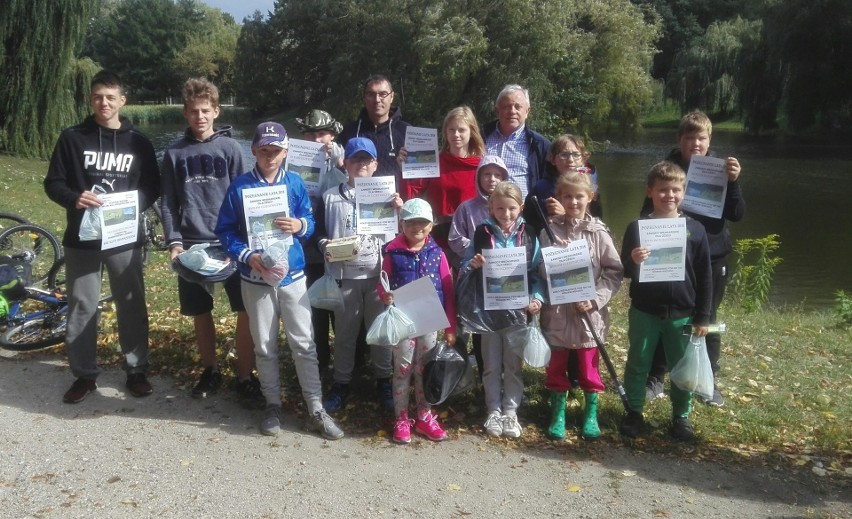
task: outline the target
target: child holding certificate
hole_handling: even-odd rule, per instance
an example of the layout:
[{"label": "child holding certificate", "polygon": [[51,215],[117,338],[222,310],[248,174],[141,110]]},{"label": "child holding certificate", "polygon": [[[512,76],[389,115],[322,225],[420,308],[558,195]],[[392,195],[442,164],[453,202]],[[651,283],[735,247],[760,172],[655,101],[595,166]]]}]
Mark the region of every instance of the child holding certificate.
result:
[{"label": "child holding certificate", "polygon": [[[530,302],[523,308],[533,316],[541,310],[543,297],[537,270],[541,258],[538,241],[535,235],[529,231],[522,216],[523,202],[520,188],[512,182],[505,181],[498,183],[489,197],[490,216],[476,228],[473,239],[467,253],[468,260],[462,269],[480,269],[486,264],[483,249],[521,249],[526,260],[528,285],[524,287]],[[517,411],[523,396],[522,358],[513,351],[504,330],[482,334],[482,352],[484,367],[482,376],[488,415],[484,425],[487,435],[520,438],[522,430],[517,418]],[[497,292],[510,289],[514,275],[497,281],[503,283]]]},{"label": "child holding certificate", "polygon": [[564,304],[547,304],[542,311],[541,322],[542,331],[551,348],[550,362],[546,370],[546,386],[551,392],[550,401],[552,416],[547,435],[555,439],[563,439],[565,435],[565,417],[566,393],[571,387],[567,368],[570,351],[576,353],[578,382],[585,395],[585,411],[581,436],[586,439],[594,439],[601,436],[597,421],[597,396],[604,388],[598,368],[599,362],[596,341],[580,316],[585,313],[601,339],[605,340],[609,324],[608,302],[621,286],[623,275],[623,267],[609,229],[597,218],[590,216],[588,210],[595,197],[595,189],[590,175],[573,172],[561,176],[557,182],[555,195],[565,214],[554,218],[551,226],[558,243],[551,244],[546,232],[541,232],[542,245],[559,245],[584,240],[587,244],[595,293],[594,299]]},{"label": "child holding certificate", "polygon": [[[445,310],[450,327],[445,330],[446,341],[450,345],[455,344],[455,295],[452,275],[444,252],[430,235],[433,225],[432,207],[425,200],[414,198],[404,203],[401,213],[403,232],[385,246],[383,252],[382,270],[388,274],[391,291],[423,277],[429,277]],[[437,332],[432,332],[422,336],[404,340],[393,347],[393,391],[394,409],[396,418],[392,441],[402,444],[410,443],[412,423],[415,432],[433,441],[445,440],[447,435],[433,414],[425,396],[423,386],[424,354],[436,346]],[[414,389],[417,408],[416,420],[410,420],[408,412],[412,370],[414,375]],[[393,303],[393,292],[386,292],[380,283],[377,290],[385,306]]]},{"label": "child holding certificate", "polygon": [[[629,347],[624,379],[624,385],[630,408],[621,423],[621,435],[636,437],[641,434],[644,423],[642,412],[646,400],[645,384],[658,341],[663,344],[669,369],[676,365],[683,355],[688,342],[682,331],[685,325],[692,325],[694,335],[702,337],[707,335],[712,307],[712,278],[708,240],[703,226],[695,220],[680,213],[679,207],[684,195],[685,173],[677,164],[665,161],[653,166],[648,175],[646,192],[654,207],[647,219],[668,219],[670,229],[682,224],[676,220],[685,219],[685,236],[681,235],[683,255],[679,266],[670,260],[663,261],[657,251],[642,244],[640,219],[628,224],[620,254],[625,276],[631,278],[628,331]],[[688,441],[694,438],[693,426],[688,418],[691,409],[692,393],[682,390],[672,383],[670,394],[672,405],[673,419],[670,432],[675,439]],[[683,267],[681,280],[662,278],[643,282],[643,267],[650,271],[663,263]],[[650,242],[653,237],[646,231],[646,240]]]}]

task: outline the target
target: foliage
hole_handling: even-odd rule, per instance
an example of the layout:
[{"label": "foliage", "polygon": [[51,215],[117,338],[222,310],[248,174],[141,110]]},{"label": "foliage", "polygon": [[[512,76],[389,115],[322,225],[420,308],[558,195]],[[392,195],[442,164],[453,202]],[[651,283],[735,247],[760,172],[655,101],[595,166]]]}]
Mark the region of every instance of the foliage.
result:
[{"label": "foliage", "polygon": [[222,103],[226,101],[226,97],[234,94],[233,86],[234,82],[236,45],[242,28],[233,21],[231,16],[216,9],[201,5],[203,16],[201,30],[195,30],[188,35],[185,47],[176,53],[174,64],[175,74],[180,78],[205,77],[215,83],[219,89]]},{"label": "foliage", "polygon": [[[186,120],[183,114],[183,105],[127,105],[121,110],[122,115],[127,117],[134,125],[167,124],[186,125]],[[217,121],[227,121],[232,123],[239,121],[250,121],[250,114],[246,109],[238,107],[227,106],[223,106],[220,111],[220,115]]]},{"label": "foliage", "polygon": [[2,48],[0,59],[0,76],[4,78],[4,85],[0,92],[0,151],[30,157],[47,157],[53,148],[57,136],[61,129],[79,121],[88,110],[89,81],[96,69],[91,60],[78,58],[89,17],[95,10],[98,0],[71,0],[60,2],[21,0],[7,0],[0,11],[0,44]]},{"label": "foliage", "polygon": [[839,290],[836,292],[835,305],[835,313],[844,325],[848,326],[852,325],[852,295],[843,290]]},{"label": "foliage", "polygon": [[327,0],[313,1],[298,0],[278,3],[268,21],[257,16],[245,22],[238,46],[238,76],[248,78],[241,82],[241,94],[251,95],[251,90],[263,90],[265,97],[253,100],[253,108],[280,109],[316,106],[331,110],[339,120],[353,119],[362,104],[360,96],[363,80],[371,73],[383,73],[392,79],[396,94],[395,103],[403,108],[406,119],[425,125],[439,125],[448,109],[463,103],[473,107],[483,123],[492,118],[495,96],[506,83],[520,83],[530,89],[534,109],[529,123],[537,129],[551,135],[568,131],[636,131],[640,112],[650,104],[652,90],[648,70],[658,29],[653,18],[647,21],[644,13],[626,0],[491,1],[405,0]]},{"label": "foliage", "polygon": [[737,240],[734,246],[734,251],[736,255],[736,262],[731,281],[732,293],[741,306],[748,311],[752,312],[760,310],[768,300],[773,274],[775,269],[782,259],[773,255],[780,245],[779,236],[775,233],[762,238]]},{"label": "foliage", "polygon": [[273,61],[276,54],[275,49],[267,43],[273,38],[272,27],[264,21],[260,12],[256,11],[251,18],[246,18],[237,43],[235,62],[236,74],[234,81],[234,87],[240,99],[250,107],[254,113],[266,113],[272,110],[281,96],[281,86],[278,81],[269,71],[274,69]]}]

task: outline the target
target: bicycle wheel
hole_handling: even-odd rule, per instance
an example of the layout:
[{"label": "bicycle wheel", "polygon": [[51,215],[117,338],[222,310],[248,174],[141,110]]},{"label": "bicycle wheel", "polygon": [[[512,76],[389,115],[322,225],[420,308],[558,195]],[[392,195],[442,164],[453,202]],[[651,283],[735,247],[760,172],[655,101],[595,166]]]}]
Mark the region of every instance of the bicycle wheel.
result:
[{"label": "bicycle wheel", "polygon": [[31,273],[31,283],[37,285],[45,282],[51,269],[62,254],[60,244],[56,237],[48,230],[40,226],[32,224],[22,224],[7,229],[0,233],[0,255],[6,255],[18,261],[22,261],[30,265]]},{"label": "bicycle wheel", "polygon": [[19,215],[12,213],[4,212],[0,212],[0,232],[13,226],[29,223],[27,219]]},{"label": "bicycle wheel", "polygon": [[30,319],[26,319],[21,323],[10,326],[0,337],[0,346],[6,350],[15,351],[30,351],[49,347],[63,342],[66,334],[67,318],[67,312],[59,310],[42,313],[37,317]]},{"label": "bicycle wheel", "polygon": [[47,287],[51,290],[59,290],[64,292],[66,289],[65,258],[64,256],[58,259],[48,273],[47,282]]}]

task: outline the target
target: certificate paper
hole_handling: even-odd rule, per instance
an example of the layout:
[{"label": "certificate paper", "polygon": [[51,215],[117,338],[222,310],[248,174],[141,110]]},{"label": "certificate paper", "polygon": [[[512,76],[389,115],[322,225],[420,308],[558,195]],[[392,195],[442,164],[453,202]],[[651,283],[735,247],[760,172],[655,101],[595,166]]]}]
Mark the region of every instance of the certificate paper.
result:
[{"label": "certificate paper", "polygon": [[650,249],[650,256],[640,264],[639,282],[678,281],[683,281],[685,277],[686,218],[661,218],[638,220],[640,246]]},{"label": "certificate paper", "polygon": [[398,231],[398,218],[392,202],[395,191],[395,179],[392,175],[382,177],[355,178],[355,191],[357,220],[356,233],[363,234],[396,235]]},{"label": "certificate paper", "polygon": [[326,164],[327,155],[324,144],[315,142],[296,139],[291,139],[285,165],[285,170],[293,172],[299,175],[302,179],[308,192],[310,197],[317,197],[322,196],[320,189],[320,179],[321,173]]},{"label": "certificate paper", "polygon": [[402,179],[427,178],[436,178],[440,176],[438,157],[437,129],[430,128],[406,127],[405,147],[407,151],[407,159],[402,165]]},{"label": "certificate paper", "polygon": [[283,240],[288,244],[292,244],[292,234],[283,232],[275,226],[274,221],[276,217],[289,217],[289,209],[286,185],[265,187],[247,188],[242,191],[242,195],[249,248],[255,250],[264,249],[272,242]]},{"label": "certificate paper", "polygon": [[526,247],[515,247],[502,249],[483,249],[482,254],[486,261],[482,268],[484,295],[484,310],[522,309],[529,305],[530,301],[528,286],[528,277],[526,251]]},{"label": "certificate paper", "polygon": [[583,239],[572,242],[564,247],[546,247],[541,249],[547,280],[548,289],[550,297],[550,304],[555,305],[596,299],[596,293],[590,256],[587,241]]},{"label": "certificate paper", "polygon": [[449,324],[445,311],[439,300],[437,292],[430,277],[422,277],[393,291],[394,305],[413,321],[415,330],[413,337],[419,337],[425,334],[448,328]]},{"label": "certificate paper", "polygon": [[106,250],[130,243],[134,243],[137,239],[139,226],[139,214],[138,191],[134,190],[124,192],[108,193],[97,195],[103,203],[100,213],[100,221],[102,232],[102,240],[101,249]]},{"label": "certificate paper", "polygon": [[685,193],[681,208],[690,212],[714,218],[721,218],[723,213],[728,181],[725,169],[725,159],[703,156],[693,156],[690,160],[690,164],[687,172]]}]

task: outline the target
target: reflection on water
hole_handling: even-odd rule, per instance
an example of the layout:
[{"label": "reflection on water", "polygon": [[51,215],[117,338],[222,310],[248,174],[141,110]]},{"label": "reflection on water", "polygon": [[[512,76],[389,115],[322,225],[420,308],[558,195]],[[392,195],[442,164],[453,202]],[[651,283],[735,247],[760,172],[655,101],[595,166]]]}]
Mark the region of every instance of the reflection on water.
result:
[{"label": "reflection on water", "polygon": [[[808,308],[831,308],[836,290],[852,291],[852,272],[847,263],[852,255],[852,203],[848,202],[852,188],[852,147],[781,143],[771,138],[753,138],[742,134],[718,131],[714,132],[712,149],[720,156],[736,155],[743,167],[741,181],[747,205],[746,218],[741,222],[729,225],[734,238],[758,238],[773,233],[780,234],[781,246],[777,254],[785,260],[776,269],[771,298],[774,304],[803,304]],[[611,143],[606,150],[593,155],[592,161],[597,166],[605,218],[619,246],[627,224],[637,217],[644,195],[644,177],[652,165],[663,158],[674,147],[674,130],[647,130],[636,143],[625,145]],[[150,126],[139,128],[150,137],[159,153],[184,133],[182,127]],[[254,125],[235,127],[234,136],[242,145],[247,164],[253,164],[250,146]],[[296,130],[288,126],[288,132]]]}]

